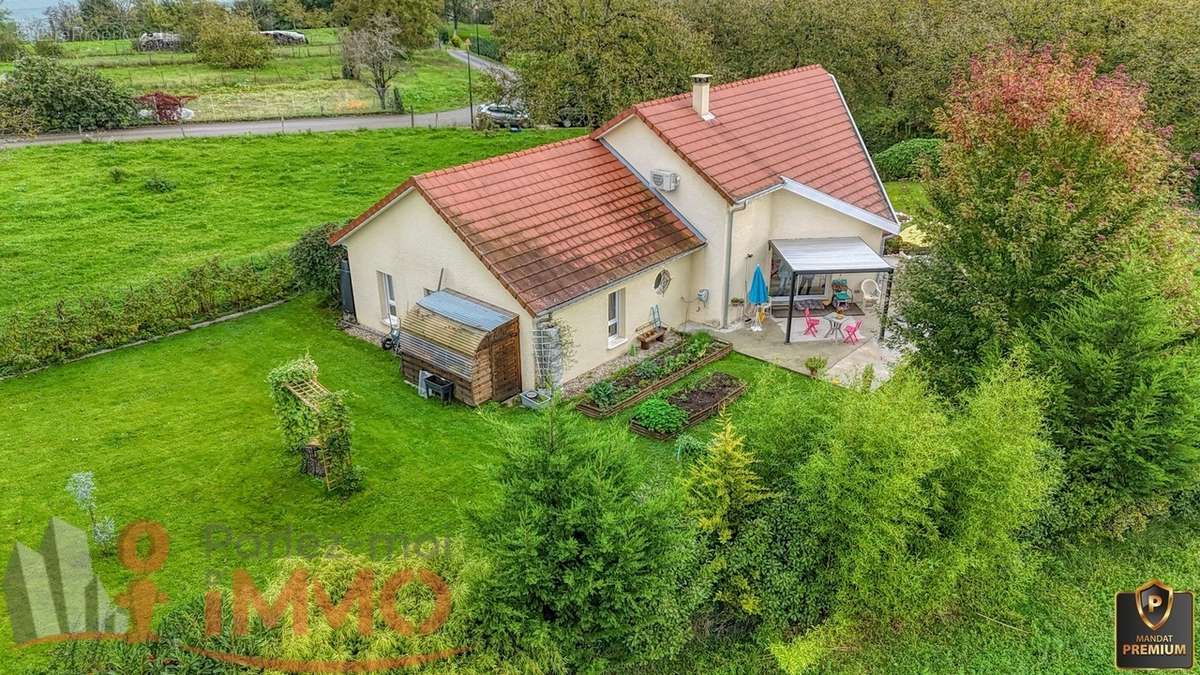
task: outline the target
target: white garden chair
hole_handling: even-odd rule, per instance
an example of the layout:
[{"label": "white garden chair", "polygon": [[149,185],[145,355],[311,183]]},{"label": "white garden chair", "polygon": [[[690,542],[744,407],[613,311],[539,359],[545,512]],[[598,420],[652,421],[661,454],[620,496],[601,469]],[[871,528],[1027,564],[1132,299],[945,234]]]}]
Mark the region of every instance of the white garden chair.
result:
[{"label": "white garden chair", "polygon": [[860,286],[864,305],[873,304],[877,304],[881,297],[881,286],[873,279],[868,278],[863,280]]}]

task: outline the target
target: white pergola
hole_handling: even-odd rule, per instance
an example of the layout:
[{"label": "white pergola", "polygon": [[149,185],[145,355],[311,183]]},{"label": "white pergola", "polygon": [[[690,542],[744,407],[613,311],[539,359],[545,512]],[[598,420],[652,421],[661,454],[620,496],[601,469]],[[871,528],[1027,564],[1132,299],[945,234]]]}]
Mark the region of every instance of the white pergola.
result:
[{"label": "white pergola", "polygon": [[[790,342],[795,303],[797,280],[800,275],[843,273],[847,274],[888,273],[883,310],[883,316],[887,314],[890,301],[893,267],[868,245],[857,237],[838,237],[832,238],[792,239],[770,240],[770,246],[787,265],[791,272],[791,277],[785,342]],[[880,338],[884,337],[885,325],[881,330]]]}]

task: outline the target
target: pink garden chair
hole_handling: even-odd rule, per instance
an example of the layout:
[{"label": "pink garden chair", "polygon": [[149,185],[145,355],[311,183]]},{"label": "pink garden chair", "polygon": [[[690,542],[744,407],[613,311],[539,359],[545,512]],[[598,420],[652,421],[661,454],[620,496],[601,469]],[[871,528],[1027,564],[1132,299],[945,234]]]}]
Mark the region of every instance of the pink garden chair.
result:
[{"label": "pink garden chair", "polygon": [[863,322],[861,319],[845,327],[845,336],[844,343],[857,344],[861,340],[858,334]]},{"label": "pink garden chair", "polygon": [[810,309],[806,307],[804,310],[804,315],[806,323],[806,327],[803,335],[810,335],[813,337],[817,337],[817,329],[820,323],[820,319],[813,317]]}]

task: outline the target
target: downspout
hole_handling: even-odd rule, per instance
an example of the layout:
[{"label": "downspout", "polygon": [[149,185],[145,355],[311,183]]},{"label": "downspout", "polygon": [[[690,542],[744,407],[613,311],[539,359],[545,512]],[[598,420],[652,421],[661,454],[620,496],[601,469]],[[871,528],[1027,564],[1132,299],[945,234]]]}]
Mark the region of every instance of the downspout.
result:
[{"label": "downspout", "polygon": [[729,325],[728,317],[731,297],[730,289],[731,277],[732,242],[734,213],[745,210],[748,204],[747,200],[741,200],[730,206],[727,210],[726,242],[724,268],[724,291],[721,326],[722,329],[727,329]]}]

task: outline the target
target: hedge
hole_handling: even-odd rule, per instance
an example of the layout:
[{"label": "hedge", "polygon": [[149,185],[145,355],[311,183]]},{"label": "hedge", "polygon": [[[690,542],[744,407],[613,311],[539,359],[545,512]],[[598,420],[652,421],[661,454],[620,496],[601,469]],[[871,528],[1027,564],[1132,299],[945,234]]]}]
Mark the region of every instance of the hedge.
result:
[{"label": "hedge", "polygon": [[876,154],[874,160],[882,179],[886,181],[907,180],[919,178],[924,165],[928,164],[935,172],[938,167],[939,153],[943,140],[935,138],[913,138],[895,144]]},{"label": "hedge", "polygon": [[484,57],[497,61],[501,61],[501,53],[499,45],[495,40],[480,36],[481,37],[468,36],[470,43],[470,50]]},{"label": "hedge", "polygon": [[294,266],[285,251],[235,263],[225,263],[215,258],[182,273],[165,276],[115,293],[60,300],[49,308],[18,311],[0,320],[0,376],[12,375],[78,358],[94,352],[164,335],[200,322],[286,298],[295,293],[297,287]]}]

